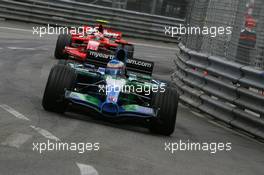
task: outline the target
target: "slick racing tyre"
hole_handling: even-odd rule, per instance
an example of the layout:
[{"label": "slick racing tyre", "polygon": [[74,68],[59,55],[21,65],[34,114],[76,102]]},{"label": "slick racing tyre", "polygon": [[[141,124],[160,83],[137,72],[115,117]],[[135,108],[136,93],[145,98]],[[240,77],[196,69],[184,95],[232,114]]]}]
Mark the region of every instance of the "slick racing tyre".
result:
[{"label": "slick racing tyre", "polygon": [[134,46],[132,45],[125,45],[124,48],[127,52],[127,58],[129,59],[133,59],[134,51]]},{"label": "slick racing tyre", "polygon": [[156,108],[157,109],[159,109],[157,118],[151,120],[149,128],[151,132],[159,134],[168,136],[172,134],[174,131],[175,127],[176,119],[178,104],[178,95],[176,90],[170,87],[168,87],[163,93],[161,92],[153,94],[152,101],[152,106]]},{"label": "slick racing tyre", "polygon": [[55,65],[51,70],[46,86],[43,97],[42,104],[43,108],[48,111],[59,112],[57,113],[62,113],[64,112],[66,107],[67,107],[67,103],[64,98],[65,89],[69,90],[73,88],[77,76],[74,70],[67,66],[63,65]]},{"label": "slick racing tyre", "polygon": [[66,34],[60,34],[58,37],[55,49],[55,51],[54,55],[56,59],[67,59],[68,55],[65,53],[64,52],[65,46],[70,46],[71,44],[71,36]]}]

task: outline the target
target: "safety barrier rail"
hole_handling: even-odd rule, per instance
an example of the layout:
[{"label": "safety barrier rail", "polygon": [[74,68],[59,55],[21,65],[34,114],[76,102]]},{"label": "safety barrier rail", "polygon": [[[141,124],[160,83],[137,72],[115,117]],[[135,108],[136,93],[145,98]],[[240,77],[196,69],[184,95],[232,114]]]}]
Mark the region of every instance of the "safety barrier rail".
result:
[{"label": "safety barrier rail", "polygon": [[182,19],[173,18],[160,16],[147,14],[131,11],[121,9],[117,9],[95,5],[84,3],[69,1],[62,0],[50,1],[28,0],[0,0],[0,18],[15,20],[40,24],[48,24],[62,26],[68,26],[88,24],[89,25],[94,24],[97,19],[107,20],[110,21],[110,25],[115,29],[123,32],[125,36],[148,39],[163,41],[168,42],[178,42],[180,38],[176,36],[174,38],[167,36],[165,36],[164,31],[165,26],[177,26],[182,23],[184,23]]},{"label": "safety barrier rail", "polygon": [[212,56],[194,51],[186,48],[183,44],[179,43],[180,52],[176,54],[176,59],[174,59],[176,67],[174,74],[172,76],[173,81],[179,91],[181,101],[210,115],[226,123],[230,126],[241,129],[259,138],[264,138],[264,71],[255,69],[255,68],[236,63],[223,58]]}]

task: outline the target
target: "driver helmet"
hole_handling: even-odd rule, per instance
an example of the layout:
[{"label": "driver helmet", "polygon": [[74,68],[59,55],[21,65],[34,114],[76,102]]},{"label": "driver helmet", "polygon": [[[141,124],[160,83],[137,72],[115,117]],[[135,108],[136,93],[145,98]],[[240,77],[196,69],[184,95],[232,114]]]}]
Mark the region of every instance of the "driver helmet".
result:
[{"label": "driver helmet", "polygon": [[110,61],[109,61],[106,68],[106,74],[108,75],[117,76],[121,76],[125,75],[125,64],[121,61],[114,59]]},{"label": "driver helmet", "polygon": [[104,30],[103,25],[100,24],[98,28],[98,30],[100,33],[104,33]]},{"label": "driver helmet", "polygon": [[98,31],[96,31],[94,35],[95,36],[95,40],[100,40],[105,36],[103,34]]}]

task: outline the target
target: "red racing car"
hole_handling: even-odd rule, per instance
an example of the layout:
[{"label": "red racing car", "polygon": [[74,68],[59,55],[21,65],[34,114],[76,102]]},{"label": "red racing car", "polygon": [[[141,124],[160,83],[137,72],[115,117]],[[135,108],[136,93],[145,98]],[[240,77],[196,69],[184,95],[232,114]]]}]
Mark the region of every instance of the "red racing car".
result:
[{"label": "red racing car", "polygon": [[83,59],[89,58],[89,55],[96,57],[102,57],[107,59],[111,59],[115,52],[117,48],[124,48],[127,52],[127,58],[133,58],[134,50],[134,45],[122,39],[122,33],[114,31],[109,28],[104,28],[101,24],[95,27],[86,26],[82,27],[85,32],[75,33],[70,32],[70,34],[63,34],[59,35],[57,41],[55,51],[55,58],[60,59],[66,59],[70,56],[74,57],[74,59],[85,60]]}]

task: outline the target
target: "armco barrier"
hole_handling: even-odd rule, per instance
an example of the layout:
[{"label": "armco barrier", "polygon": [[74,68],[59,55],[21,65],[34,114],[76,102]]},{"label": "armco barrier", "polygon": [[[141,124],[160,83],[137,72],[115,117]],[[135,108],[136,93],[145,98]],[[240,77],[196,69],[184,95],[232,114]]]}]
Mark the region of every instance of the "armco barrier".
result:
[{"label": "armco barrier", "polygon": [[226,123],[231,126],[241,129],[256,136],[256,137],[264,139],[264,71],[259,70],[230,61],[226,59],[199,53],[195,51],[190,50],[183,45],[179,43],[180,52],[176,54],[176,58],[174,61],[176,66],[176,70],[172,76],[173,82],[180,92],[180,100]]},{"label": "armco barrier", "polygon": [[168,42],[173,42],[177,43],[180,38],[176,36],[173,38],[169,36],[165,36],[165,26],[177,26],[183,22],[183,20],[174,18],[166,17],[159,16],[124,10],[105,7],[83,3],[68,1],[59,0],[53,1],[25,0],[0,0],[0,18],[4,18],[8,19],[34,23],[41,24],[48,24],[62,26],[70,26],[88,24],[94,24],[97,19],[101,19],[110,21],[110,24],[114,29],[122,31],[124,35],[133,37],[163,41]]}]

